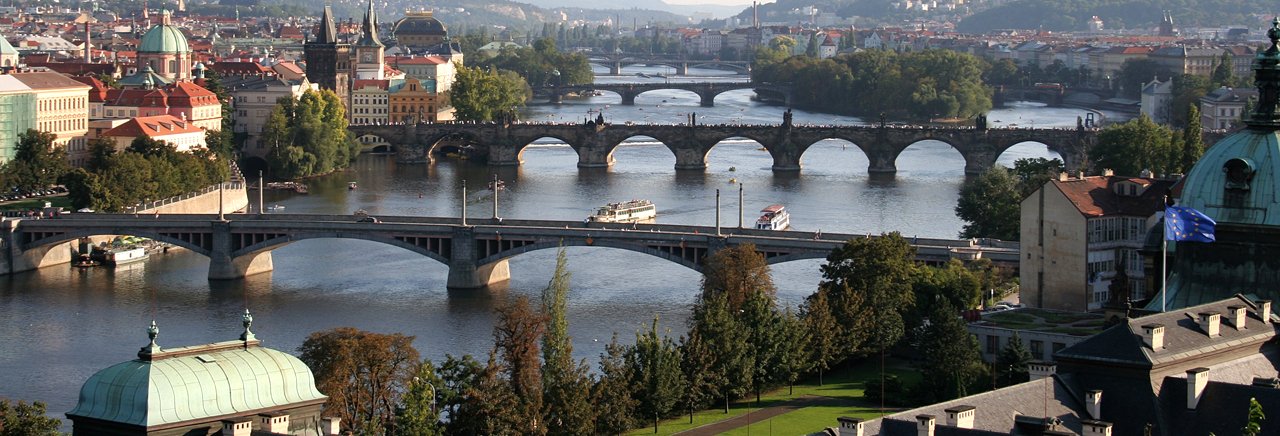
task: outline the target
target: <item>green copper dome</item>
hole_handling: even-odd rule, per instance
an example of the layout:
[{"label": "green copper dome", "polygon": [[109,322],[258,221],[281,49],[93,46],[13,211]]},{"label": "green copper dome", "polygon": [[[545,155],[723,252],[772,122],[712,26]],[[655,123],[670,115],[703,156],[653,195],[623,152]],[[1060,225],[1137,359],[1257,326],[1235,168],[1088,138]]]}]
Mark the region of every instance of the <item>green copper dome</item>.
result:
[{"label": "green copper dome", "polygon": [[143,53],[186,53],[191,51],[186,38],[180,30],[175,26],[167,24],[160,24],[150,29],[142,38],[139,47],[138,52]]}]

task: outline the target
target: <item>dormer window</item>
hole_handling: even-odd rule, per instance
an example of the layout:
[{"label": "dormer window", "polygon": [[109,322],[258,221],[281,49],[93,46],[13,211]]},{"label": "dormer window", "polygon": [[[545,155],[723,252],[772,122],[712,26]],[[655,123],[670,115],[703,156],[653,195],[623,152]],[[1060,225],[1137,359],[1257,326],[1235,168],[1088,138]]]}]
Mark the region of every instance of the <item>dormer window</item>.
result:
[{"label": "dormer window", "polygon": [[1223,170],[1226,181],[1224,188],[1224,205],[1227,207],[1239,208],[1245,206],[1246,199],[1250,190],[1250,183],[1255,173],[1253,162],[1246,158],[1234,158],[1227,161],[1223,166]]}]

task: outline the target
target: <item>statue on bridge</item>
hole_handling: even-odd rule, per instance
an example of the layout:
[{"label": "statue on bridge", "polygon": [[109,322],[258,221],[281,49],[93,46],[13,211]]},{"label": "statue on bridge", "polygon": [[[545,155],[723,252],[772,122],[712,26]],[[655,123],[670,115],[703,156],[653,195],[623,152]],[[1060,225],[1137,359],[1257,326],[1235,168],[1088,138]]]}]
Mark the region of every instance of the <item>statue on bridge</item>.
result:
[{"label": "statue on bridge", "polygon": [[975,117],[975,128],[979,130],[986,130],[988,127],[988,120],[986,114],[980,114]]},{"label": "statue on bridge", "polygon": [[793,113],[791,108],[788,108],[783,115],[783,122],[782,127],[788,128],[792,127],[793,121]]}]

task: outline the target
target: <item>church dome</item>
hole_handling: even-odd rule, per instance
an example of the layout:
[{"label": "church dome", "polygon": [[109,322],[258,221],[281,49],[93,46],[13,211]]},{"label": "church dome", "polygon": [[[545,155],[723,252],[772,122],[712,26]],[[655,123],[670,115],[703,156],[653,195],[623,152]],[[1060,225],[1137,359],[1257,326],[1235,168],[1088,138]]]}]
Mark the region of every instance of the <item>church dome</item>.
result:
[{"label": "church dome", "polygon": [[393,27],[393,35],[398,39],[404,36],[447,36],[447,30],[444,24],[434,17],[431,12],[408,12],[406,16],[397,21]]},{"label": "church dome", "polygon": [[151,28],[142,38],[138,50],[139,53],[186,53],[191,51],[189,45],[185,36],[177,27],[170,24],[161,24]]},{"label": "church dome", "polygon": [[76,408],[66,413],[73,421],[84,418],[146,428],[212,420],[257,411],[297,407],[301,405],[322,403],[328,398],[317,390],[312,372],[300,359],[283,352],[259,346],[259,342],[251,336],[246,340],[230,341],[200,346],[161,349],[154,341],[156,329],[152,323],[152,344],[139,353],[139,358],[111,366],[92,375],[82,386]]}]

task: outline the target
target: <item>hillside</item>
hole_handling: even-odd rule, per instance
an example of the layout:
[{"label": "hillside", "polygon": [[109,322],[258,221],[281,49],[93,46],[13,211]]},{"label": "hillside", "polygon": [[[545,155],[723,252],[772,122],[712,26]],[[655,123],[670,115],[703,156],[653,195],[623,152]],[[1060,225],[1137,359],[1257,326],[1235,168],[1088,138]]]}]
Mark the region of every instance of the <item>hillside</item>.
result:
[{"label": "hillside", "polygon": [[1253,28],[1263,21],[1259,14],[1274,12],[1275,2],[1260,0],[1209,1],[1205,0],[1020,0],[983,10],[963,19],[958,25],[957,31],[972,33],[982,33],[1000,29],[1040,29],[1054,31],[1083,30],[1088,19],[1098,15],[1109,29],[1155,28],[1160,21],[1163,11],[1168,10],[1172,14],[1176,26],[1207,26],[1247,25]]}]

